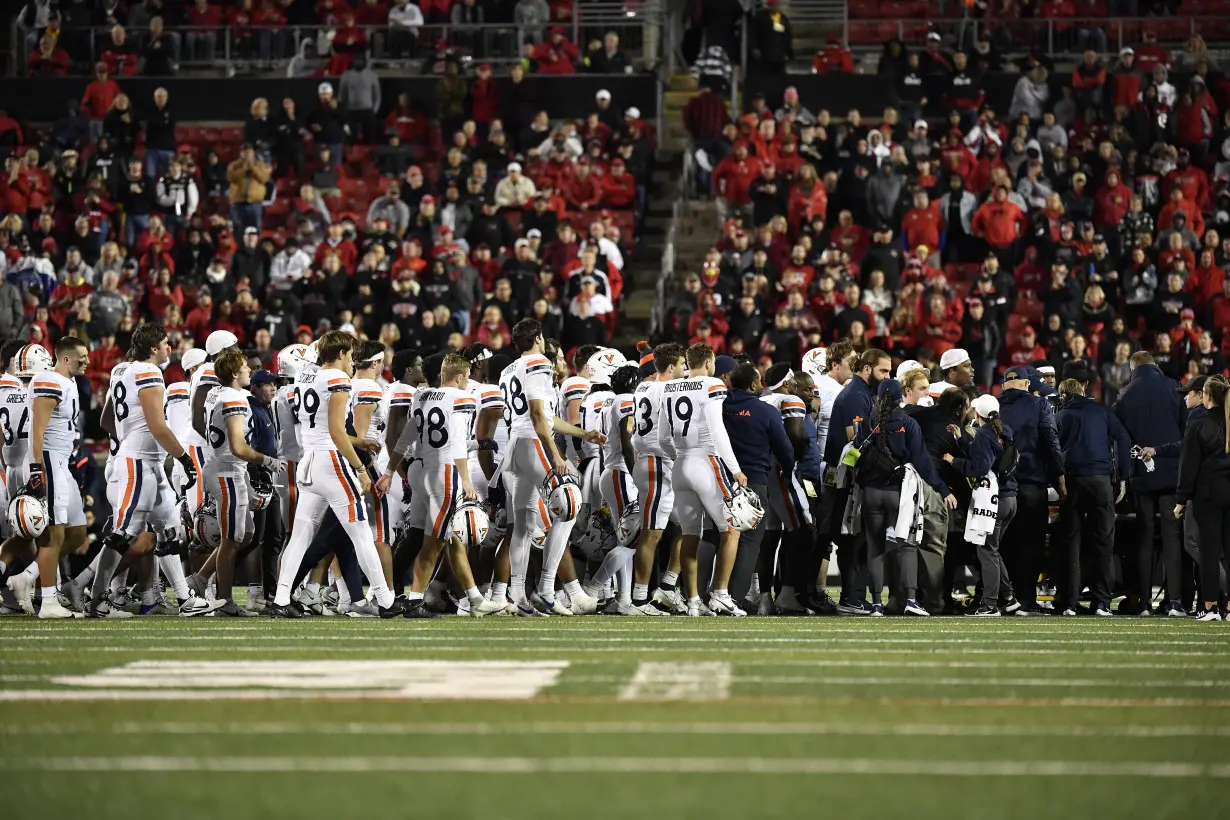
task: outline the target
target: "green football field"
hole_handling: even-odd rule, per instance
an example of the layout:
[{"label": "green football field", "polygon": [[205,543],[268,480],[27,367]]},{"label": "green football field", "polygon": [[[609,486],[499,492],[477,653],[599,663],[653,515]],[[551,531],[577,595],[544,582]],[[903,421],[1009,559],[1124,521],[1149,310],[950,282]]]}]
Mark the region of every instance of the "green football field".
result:
[{"label": "green football field", "polygon": [[1230,810],[1230,624],[1155,619],[740,619],[591,619],[448,619],[432,622],[318,619],[303,621],[180,619],[45,623],[24,617],[0,620],[0,805],[6,818],[82,816],[97,820],[154,814],[177,818],[626,818],[941,818],[1220,818]]}]

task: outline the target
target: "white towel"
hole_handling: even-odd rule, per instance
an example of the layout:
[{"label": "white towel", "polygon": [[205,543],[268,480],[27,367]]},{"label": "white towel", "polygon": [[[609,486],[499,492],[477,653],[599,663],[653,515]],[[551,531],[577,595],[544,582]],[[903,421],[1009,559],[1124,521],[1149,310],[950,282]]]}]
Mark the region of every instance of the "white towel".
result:
[{"label": "white towel", "polygon": [[906,463],[901,490],[898,515],[895,523],[891,528],[896,538],[903,542],[917,545],[922,543],[924,527],[923,506],[924,494],[922,480],[913,465]]},{"label": "white towel", "polygon": [[990,472],[973,488],[964,535],[967,542],[979,545],[985,544],[986,537],[995,530],[998,512],[998,482],[994,472]]}]

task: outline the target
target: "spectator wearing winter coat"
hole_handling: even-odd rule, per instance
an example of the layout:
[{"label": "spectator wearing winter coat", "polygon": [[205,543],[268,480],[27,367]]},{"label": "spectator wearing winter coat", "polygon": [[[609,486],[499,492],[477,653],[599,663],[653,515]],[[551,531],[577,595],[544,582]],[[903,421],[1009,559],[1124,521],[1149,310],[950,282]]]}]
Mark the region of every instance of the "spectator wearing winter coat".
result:
[{"label": "spectator wearing winter coat", "polygon": [[118,289],[119,277],[114,273],[108,273],[103,276],[100,287],[91,295],[90,306],[91,323],[89,331],[92,338],[100,338],[105,335],[114,335],[121,319],[129,314],[130,309],[128,301]]},{"label": "spectator wearing winter coat", "polygon": [[733,68],[724,48],[720,45],[710,45],[694,64],[691,70],[691,74],[698,79],[701,84],[707,85],[719,94],[727,94],[730,90],[730,85],[733,74]]},{"label": "spectator wearing winter coat", "polygon": [[1111,99],[1113,108],[1124,107],[1130,110],[1134,107],[1139,99],[1144,80],[1144,73],[1136,61],[1135,51],[1130,47],[1125,47],[1120,51],[1119,60],[1109,80],[1112,86]]},{"label": "spectator wearing winter coat", "polygon": [[765,0],[765,5],[754,14],[752,25],[752,57],[757,63],[760,73],[780,75],[785,73],[786,63],[794,59],[794,51],[791,25],[788,18],[779,7],[779,0]]},{"label": "spectator wearing winter coat", "polygon": [[939,198],[939,210],[945,233],[945,262],[962,255],[961,251],[965,238],[974,236],[973,219],[979,205],[976,197],[965,188],[964,181],[961,177],[955,175],[949,178],[949,189]]},{"label": "spectator wearing winter coat", "polygon": [[1074,69],[1072,77],[1072,86],[1076,93],[1076,101],[1081,110],[1090,107],[1101,107],[1105,87],[1107,80],[1107,74],[1105,66],[1099,61],[1097,51],[1090,49],[1084,52],[1081,63]]},{"label": "spectator wearing winter coat", "polygon": [[750,188],[753,181],[760,175],[761,162],[758,158],[749,156],[747,141],[737,140],[734,147],[734,154],[725,158],[714,168],[713,175],[714,190],[719,217],[723,220],[736,213],[751,217],[750,199]]},{"label": "spectator wearing winter coat", "polygon": [[522,174],[522,169],[520,163],[514,162],[509,164],[507,176],[498,183],[495,190],[495,200],[502,207],[524,208],[531,203],[537,192],[536,188],[532,180]]},{"label": "spectator wearing winter coat", "polygon": [[892,158],[886,157],[880,163],[880,172],[872,176],[867,183],[867,207],[873,221],[896,225],[898,204],[905,188],[905,177],[897,172]]},{"label": "spectator wearing winter coat", "polygon": [[409,207],[401,198],[400,186],[394,183],[389,185],[384,195],[373,200],[367,214],[367,225],[373,225],[376,219],[383,219],[387,221],[392,231],[399,237],[404,236],[410,222],[411,215]]},{"label": "spectator wearing winter coat", "polygon": [[270,268],[270,290],[290,291],[294,286],[312,267],[313,258],[300,248],[298,240],[293,236],[288,238],[282,249],[273,257]]},{"label": "spectator wearing winter coat", "polygon": [[382,101],[382,93],[379,79],[362,55],[355,58],[339,80],[339,102],[358,127],[362,142],[375,145],[380,139],[382,132],[378,116]]},{"label": "spectator wearing winter coat", "polygon": [[1022,113],[1027,114],[1034,123],[1041,120],[1050,95],[1046,69],[1039,65],[1020,78],[1015,85],[1009,111],[1009,118],[1016,121]]},{"label": "spectator wearing winter coat", "polygon": [[228,195],[231,207],[231,218],[236,228],[251,226],[259,231],[262,223],[263,206],[267,193],[266,187],[271,177],[271,170],[269,166],[258,159],[253,146],[245,144],[240,157],[227,166],[227,178],[230,186]]},{"label": "spectator wearing winter coat", "polygon": [[998,256],[1003,266],[1010,268],[1015,267],[1015,244],[1027,226],[1026,218],[1021,208],[1008,200],[1008,188],[998,186],[993,193],[992,198],[979,207],[972,220],[973,234],[984,241]]}]

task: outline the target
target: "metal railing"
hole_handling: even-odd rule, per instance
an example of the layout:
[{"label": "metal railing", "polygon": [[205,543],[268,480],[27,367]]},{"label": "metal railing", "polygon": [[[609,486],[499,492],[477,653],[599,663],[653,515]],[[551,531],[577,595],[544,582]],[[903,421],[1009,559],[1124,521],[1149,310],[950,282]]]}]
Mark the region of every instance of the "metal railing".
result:
[{"label": "metal railing", "polygon": [[674,194],[670,224],[667,233],[662,256],[661,271],[655,286],[655,302],[651,313],[650,328],[650,339],[656,341],[664,330],[665,326],[668,285],[674,287],[677,252],[676,248],[679,226],[690,214],[689,197],[693,187],[694,167],[693,147],[689,141],[683,152],[681,173]]},{"label": "metal railing", "polygon": [[[665,0],[646,0],[642,2],[584,2],[573,0],[571,19],[523,27],[509,23],[453,24],[431,23],[411,28],[391,25],[358,27],[367,46],[347,46],[350,50],[365,51],[372,60],[385,61],[418,59],[435,55],[443,45],[465,56],[493,63],[519,61],[524,43],[540,44],[556,24],[565,28],[584,59],[588,43],[612,31],[620,36],[620,48],[647,67],[655,66],[661,56]],[[174,26],[166,28],[172,51],[171,62],[178,68],[223,68],[243,63],[271,69],[282,68],[303,54],[305,42],[314,45],[315,59],[324,63],[339,29],[336,25],[287,26],[257,25],[246,27],[223,26],[215,27]],[[74,63],[88,73],[110,48],[111,27],[65,28],[58,39]],[[41,31],[23,29],[14,19],[12,33],[14,56],[11,75],[20,76],[26,72],[29,56],[37,51]],[[144,31],[129,30],[125,41],[138,56],[148,34]]]}]

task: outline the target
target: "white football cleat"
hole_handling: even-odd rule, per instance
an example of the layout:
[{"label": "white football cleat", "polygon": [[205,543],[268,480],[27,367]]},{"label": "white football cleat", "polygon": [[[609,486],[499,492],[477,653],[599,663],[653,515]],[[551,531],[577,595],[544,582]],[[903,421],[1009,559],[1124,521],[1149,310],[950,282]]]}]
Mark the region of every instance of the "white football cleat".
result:
[{"label": "white football cleat", "polygon": [[617,598],[612,598],[603,610],[603,615],[628,616],[632,608],[631,602],[622,601]]},{"label": "white football cleat", "polygon": [[660,609],[651,601],[641,605],[631,605],[627,614],[630,616],[665,616],[668,614]]},{"label": "white football cleat", "polygon": [[[96,619],[122,619],[134,617],[132,613],[116,605],[111,601],[105,598],[95,606],[88,605],[84,614],[85,618]],[[46,609],[46,602],[42,607]],[[40,612],[40,617],[43,617]],[[57,600],[56,604],[59,605]]]},{"label": "white football cleat", "polygon": [[573,613],[558,600],[547,601],[543,596],[536,591],[530,594],[529,601],[534,608],[546,615],[556,615],[572,617]]},{"label": "white football cleat", "polygon": [[309,610],[315,614],[320,615],[325,614],[325,600],[322,596],[319,591],[313,592],[309,591],[305,585],[295,592],[293,599],[301,605],[304,609]]},{"label": "white football cleat", "polygon": [[708,608],[714,614],[720,616],[741,617],[745,617],[747,613],[737,606],[729,595],[723,596],[711,595],[708,602]]},{"label": "white football cleat", "polygon": [[674,614],[683,615],[687,614],[687,601],[677,589],[673,590],[664,590],[659,588],[654,591],[651,602],[658,604],[660,608],[665,609]]},{"label": "white football cleat", "polygon": [[190,595],[190,597],[181,604],[178,613],[180,617],[193,617],[207,614],[221,607],[225,603],[216,601],[212,602],[206,600],[195,595]]},{"label": "white football cleat", "polygon": [[[476,606],[467,601],[468,607],[467,614],[471,617],[476,618],[480,618],[490,615],[497,615],[506,612],[506,606],[503,602],[490,600],[485,600]],[[459,615],[461,610],[459,606]]]},{"label": "white football cleat", "polygon": [[595,614],[597,611],[599,602],[597,598],[583,591],[582,593],[571,597],[570,602],[570,610],[574,616],[583,616]]},{"label": "white football cleat", "polygon": [[529,600],[523,598],[518,601],[511,601],[508,605],[508,610],[514,615],[521,617],[547,617],[547,614],[539,611]]},{"label": "white football cleat", "polygon": [[360,618],[374,618],[379,617],[379,609],[375,601],[369,598],[356,602],[352,602],[348,610],[345,614],[349,617]]},{"label": "white football cleat", "polygon": [[711,610],[702,600],[695,602],[689,602],[687,614],[688,617],[716,617],[716,613]]},{"label": "white football cleat", "polygon": [[[65,607],[54,597],[50,599],[45,599],[42,603],[37,617],[41,619],[70,619],[82,616]],[[116,610],[122,614],[113,617],[132,617],[131,613],[128,613],[121,610]]]},{"label": "white football cleat", "polygon": [[16,598],[18,604],[23,611],[31,615],[35,614],[32,598],[34,582],[25,572],[20,572],[9,577],[6,585]]}]

